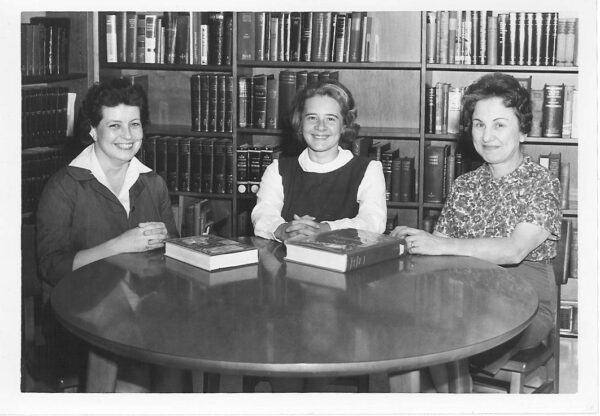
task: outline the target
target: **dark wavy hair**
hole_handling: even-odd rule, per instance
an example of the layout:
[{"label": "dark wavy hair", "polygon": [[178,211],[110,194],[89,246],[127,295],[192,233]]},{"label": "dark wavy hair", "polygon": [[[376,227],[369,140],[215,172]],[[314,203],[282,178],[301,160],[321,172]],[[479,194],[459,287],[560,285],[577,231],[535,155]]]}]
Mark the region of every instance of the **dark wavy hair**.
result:
[{"label": "dark wavy hair", "polygon": [[522,134],[529,134],[532,124],[532,115],[530,94],[513,76],[500,72],[484,75],[467,88],[462,99],[462,116],[465,127],[465,131],[470,133],[472,125],[472,117],[475,106],[480,100],[495,97],[500,97],[507,108],[513,108],[519,122],[519,128]]},{"label": "dark wavy hair", "polygon": [[148,101],[146,93],[141,85],[137,84],[132,85],[127,79],[121,78],[111,78],[99,83],[95,83],[89,88],[83,101],[80,115],[81,119],[81,128],[82,134],[88,134],[91,127],[96,127],[102,119],[102,106],[113,107],[123,104],[131,106],[137,106],[140,111],[140,119],[142,126],[146,125],[149,119]]},{"label": "dark wavy hair", "polygon": [[293,133],[293,137],[302,148],[306,146],[302,133],[302,119],[305,108],[306,101],[311,98],[317,96],[327,96],[333,98],[340,105],[341,113],[344,129],[341,134],[340,143],[340,147],[348,149],[357,136],[358,130],[358,126],[355,122],[357,115],[357,111],[354,99],[350,91],[343,84],[336,80],[330,79],[308,86],[302,90],[295,96],[292,107],[291,116],[291,126]]}]

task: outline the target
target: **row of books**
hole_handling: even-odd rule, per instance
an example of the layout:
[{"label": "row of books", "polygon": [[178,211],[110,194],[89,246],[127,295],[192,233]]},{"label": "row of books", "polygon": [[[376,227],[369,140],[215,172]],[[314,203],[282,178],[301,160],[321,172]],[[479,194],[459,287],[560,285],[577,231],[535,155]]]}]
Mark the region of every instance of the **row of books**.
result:
[{"label": "row of books", "polygon": [[[530,90],[532,105],[532,125],[529,137],[561,138],[577,138],[579,134],[577,121],[578,91],[573,85],[550,85],[546,84],[543,89],[534,89]],[[425,118],[425,132],[429,134],[460,134],[464,129],[464,121],[461,114],[462,110],[461,102],[465,88],[453,86],[449,83],[437,82],[435,86],[426,85]]]},{"label": "row of books", "polygon": [[44,17],[40,16],[31,18],[29,23],[21,23],[21,73],[23,77],[45,76],[52,75],[63,75],[69,73],[68,63],[70,19],[66,18]]},{"label": "row of books", "polygon": [[110,63],[142,63],[208,65],[231,65],[233,49],[233,14],[229,12],[155,12],[149,13],[120,12],[105,15],[106,39],[106,61]]},{"label": "row of books", "polygon": [[233,176],[232,172],[233,158],[232,140],[228,138],[203,138],[176,136],[164,136],[154,135],[144,139],[140,157],[142,162],[155,171],[166,181],[169,191],[210,193],[221,194],[231,194],[233,190]]},{"label": "row of books", "polygon": [[426,53],[427,63],[450,64],[508,65],[529,66],[572,66],[576,64],[577,27],[578,18],[560,18],[557,12],[495,12],[496,11],[427,11],[427,49]]},{"label": "row of books", "polygon": [[200,235],[208,233],[212,224],[212,214],[210,204],[208,199],[197,199],[180,208],[180,202],[172,203],[172,209],[176,225],[181,237]]},{"label": "row of books", "polygon": [[45,146],[64,141],[67,135],[69,100],[72,108],[74,104],[74,93],[69,93],[67,87],[28,87],[22,89],[22,111],[21,115],[22,119],[22,148],[41,146]]},{"label": "row of books", "polygon": [[539,155],[538,159],[538,163],[549,171],[552,177],[559,179],[561,188],[561,209],[569,209],[569,203],[570,167],[570,163],[561,161],[561,152],[552,153]]},{"label": "row of books", "polygon": [[319,62],[369,62],[369,56],[371,17],[364,12],[238,12],[238,59],[244,61]]},{"label": "row of books", "polygon": [[35,211],[40,196],[44,187],[50,176],[67,163],[68,159],[62,147],[36,147],[22,150],[22,212],[25,213]]},{"label": "row of books", "polygon": [[259,188],[260,182],[265,169],[271,164],[274,159],[278,159],[281,153],[280,147],[276,145],[257,145],[243,144],[237,147],[236,171],[237,169],[237,187],[238,193],[257,193]]},{"label": "row of books", "polygon": [[233,76],[230,74],[216,73],[198,73],[191,76],[190,80],[191,102],[191,111],[192,131],[215,132],[232,132],[233,126]]},{"label": "row of books", "polygon": [[284,70],[279,72],[278,77],[273,74],[259,74],[252,76],[240,76],[238,80],[238,127],[269,128],[283,128],[289,120],[290,113],[294,98],[298,92],[308,85],[314,85],[322,81],[339,78],[339,73],[335,71],[292,71]]}]

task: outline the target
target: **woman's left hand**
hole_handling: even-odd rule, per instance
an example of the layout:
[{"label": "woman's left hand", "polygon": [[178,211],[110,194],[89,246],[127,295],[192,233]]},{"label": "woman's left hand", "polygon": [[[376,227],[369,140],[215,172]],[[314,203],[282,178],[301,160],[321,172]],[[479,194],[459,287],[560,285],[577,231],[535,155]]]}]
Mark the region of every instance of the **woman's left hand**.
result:
[{"label": "woman's left hand", "polygon": [[448,239],[434,235],[423,230],[413,228],[405,226],[397,226],[390,234],[391,236],[404,238],[405,239],[407,251],[411,254],[440,255],[445,254],[444,249],[445,244],[448,242]]}]

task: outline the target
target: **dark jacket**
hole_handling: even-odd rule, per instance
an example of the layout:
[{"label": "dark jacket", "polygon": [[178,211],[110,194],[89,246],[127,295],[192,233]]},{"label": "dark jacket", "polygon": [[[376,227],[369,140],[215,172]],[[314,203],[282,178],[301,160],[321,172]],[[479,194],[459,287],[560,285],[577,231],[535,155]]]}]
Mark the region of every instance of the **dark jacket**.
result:
[{"label": "dark jacket", "polygon": [[41,278],[54,286],[61,278],[72,270],[74,256],[78,251],[96,246],[109,240],[136,226],[141,222],[159,221],[164,222],[170,235],[177,236],[177,232],[167,188],[163,179],[154,172],[141,173],[138,179],[130,189],[130,213],[129,217],[116,196],[93,176],[89,170],[71,166],[67,166],[55,174],[48,182],[42,194],[37,210],[37,252]]}]

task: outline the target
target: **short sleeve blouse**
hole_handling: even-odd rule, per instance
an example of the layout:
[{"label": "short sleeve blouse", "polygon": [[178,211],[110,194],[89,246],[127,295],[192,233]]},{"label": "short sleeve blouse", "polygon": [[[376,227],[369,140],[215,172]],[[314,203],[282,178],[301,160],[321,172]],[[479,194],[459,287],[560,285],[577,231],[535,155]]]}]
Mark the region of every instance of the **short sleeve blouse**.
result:
[{"label": "short sleeve blouse", "polygon": [[525,156],[522,164],[515,170],[509,174],[499,178],[494,178],[488,165],[484,164],[477,169],[460,176],[455,181],[435,228],[439,232],[453,238],[487,238],[508,237],[519,223],[532,223],[544,228],[550,232],[550,237],[528,255],[525,260],[540,261],[556,257],[556,242],[560,237],[562,214],[560,207],[560,185],[558,179],[552,177],[546,169],[531,160],[530,156]]}]

